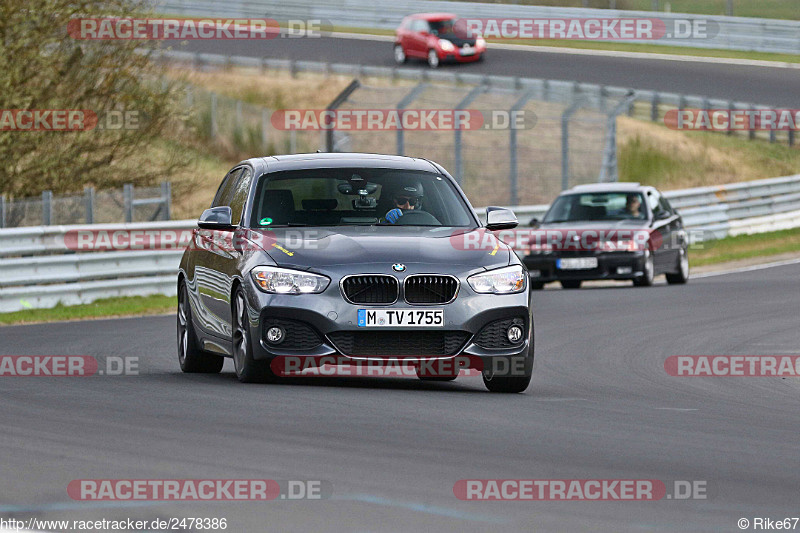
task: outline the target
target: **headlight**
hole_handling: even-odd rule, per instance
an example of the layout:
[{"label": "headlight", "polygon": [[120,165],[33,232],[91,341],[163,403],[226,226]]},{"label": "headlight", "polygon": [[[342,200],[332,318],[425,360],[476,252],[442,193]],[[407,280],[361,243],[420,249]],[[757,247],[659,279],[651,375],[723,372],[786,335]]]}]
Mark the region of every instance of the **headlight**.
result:
[{"label": "headlight", "polygon": [[474,291],[478,293],[501,294],[507,294],[521,292],[525,287],[525,275],[522,266],[510,266],[483,273],[476,274],[468,278],[467,281]]},{"label": "headlight", "polygon": [[275,267],[264,266],[254,268],[251,272],[252,278],[260,289],[267,293],[282,294],[301,294],[320,293],[326,289],[330,282],[330,279],[324,276],[311,273]]},{"label": "headlight", "polygon": [[451,41],[444,39],[439,39],[438,43],[440,48],[444,51],[449,52],[454,51],[455,47]]},{"label": "headlight", "polygon": [[476,47],[480,47],[478,48],[484,47],[486,46],[486,42],[484,38],[480,37],[479,36],[476,40]]}]

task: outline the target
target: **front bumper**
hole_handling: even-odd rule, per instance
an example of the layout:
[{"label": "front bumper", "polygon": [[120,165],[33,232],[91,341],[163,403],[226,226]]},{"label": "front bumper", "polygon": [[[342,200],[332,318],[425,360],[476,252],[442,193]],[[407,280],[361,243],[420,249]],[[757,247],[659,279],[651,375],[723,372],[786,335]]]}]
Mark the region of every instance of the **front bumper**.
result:
[{"label": "front bumper", "polygon": [[479,61],[485,52],[485,49],[479,52],[477,51],[470,55],[462,55],[460,48],[455,50],[456,51],[448,52],[437,50],[437,54],[441,63],[463,63]]},{"label": "front bumper", "polygon": [[[561,254],[557,252],[532,254],[526,256],[523,260],[530,273],[531,282],[548,282],[562,280],[630,280],[644,275],[645,259],[645,253],[641,251],[625,252],[616,251],[614,252],[586,253],[578,255],[574,253],[568,254]],[[558,259],[574,258],[579,257],[597,257],[598,267],[591,269],[578,269],[574,270],[558,268],[557,263]]]},{"label": "front bumper", "polygon": [[[281,356],[336,356],[338,360],[360,361],[374,359],[393,361],[444,359],[467,356],[474,361],[480,359],[486,368],[497,367],[497,360],[516,361],[524,358],[527,369],[532,365],[534,330],[529,291],[506,295],[475,294],[463,278],[456,299],[449,304],[415,305],[407,304],[401,299],[397,303],[384,305],[361,305],[348,303],[341,294],[338,280],[334,278],[322,294],[288,295],[267,294],[258,289],[250,279],[245,281],[254,359],[269,360]],[[399,338],[409,338],[409,345],[413,345],[423,332],[452,332],[461,335],[459,344],[448,353],[420,353],[386,354],[377,349],[375,354],[349,353],[334,341],[344,333],[361,334],[365,332],[400,332]],[[357,311],[363,309],[444,309],[445,326],[433,328],[401,328],[395,327],[367,328],[357,327]],[[266,332],[270,325],[288,322],[304,325],[300,328],[306,337],[311,335],[310,331],[319,336],[319,344],[306,342],[301,350],[290,344],[274,344],[267,341]],[[487,347],[485,329],[487,325],[510,320],[524,327],[523,341],[513,345]]]}]

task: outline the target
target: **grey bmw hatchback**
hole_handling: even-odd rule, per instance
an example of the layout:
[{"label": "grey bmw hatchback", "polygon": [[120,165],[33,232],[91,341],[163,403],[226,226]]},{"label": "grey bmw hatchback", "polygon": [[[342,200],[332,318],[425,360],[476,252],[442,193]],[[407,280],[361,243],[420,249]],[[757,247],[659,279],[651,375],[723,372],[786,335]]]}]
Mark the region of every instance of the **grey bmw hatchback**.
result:
[{"label": "grey bmw hatchback", "polygon": [[368,361],[371,365],[410,361],[421,368],[433,362],[459,361],[447,373],[418,374],[421,379],[450,381],[467,367],[479,371],[488,390],[498,392],[523,392],[531,381],[534,355],[534,329],[527,269],[510,247],[493,236],[492,231],[516,227],[516,216],[505,208],[487,208],[487,223],[483,224],[454,179],[441,166],[429,160],[386,155],[317,153],[249,159],[240,163],[227,173],[209,209],[203,213],[180,263],[178,278],[178,356],[183,372],[220,373],[225,357],[232,357],[237,377],[241,382],[267,382],[279,379],[276,363],[283,358],[300,356],[345,365]]}]

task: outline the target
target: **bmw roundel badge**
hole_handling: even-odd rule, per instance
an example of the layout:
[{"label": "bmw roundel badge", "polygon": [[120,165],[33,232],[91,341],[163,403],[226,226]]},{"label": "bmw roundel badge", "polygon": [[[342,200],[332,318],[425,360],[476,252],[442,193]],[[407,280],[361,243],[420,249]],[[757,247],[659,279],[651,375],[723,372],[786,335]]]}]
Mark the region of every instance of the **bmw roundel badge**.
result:
[{"label": "bmw roundel badge", "polygon": [[392,264],[392,269],[397,272],[402,272],[406,270],[406,266],[403,264],[396,263],[398,264]]}]

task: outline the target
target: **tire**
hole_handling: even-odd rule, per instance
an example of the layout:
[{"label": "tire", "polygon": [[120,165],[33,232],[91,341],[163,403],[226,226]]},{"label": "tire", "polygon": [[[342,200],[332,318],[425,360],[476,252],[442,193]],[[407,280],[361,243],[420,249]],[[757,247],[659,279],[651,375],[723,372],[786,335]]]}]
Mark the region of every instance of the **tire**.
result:
[{"label": "tire", "polygon": [[224,366],[224,357],[203,351],[199,347],[191,316],[191,306],[188,295],[188,290],[184,281],[181,281],[179,289],[177,316],[177,329],[178,359],[181,370],[185,373],[219,373]]},{"label": "tire", "polygon": [[561,286],[565,289],[579,289],[582,283],[582,280],[560,280],[560,282]]},{"label": "tire", "polygon": [[542,290],[544,287],[545,283],[543,282],[537,282],[531,281],[530,284],[530,290]]},{"label": "tire", "polygon": [[438,55],[434,49],[429,49],[427,56],[427,64],[431,69],[435,69],[439,67],[440,61]]},{"label": "tire", "polygon": [[528,387],[532,378],[532,373],[533,361],[531,357],[528,365],[526,363],[525,375],[521,376],[494,376],[484,370],[482,377],[484,384],[490,392],[501,393],[520,393],[525,391]]},{"label": "tire", "polygon": [[270,367],[268,361],[258,361],[253,358],[253,345],[250,330],[245,294],[243,288],[239,287],[235,291],[232,303],[233,329],[233,355],[235,371],[238,380],[243,383],[266,383],[274,380],[275,376]]},{"label": "tire", "polygon": [[676,273],[666,273],[667,284],[684,284],[688,282],[690,269],[689,268],[689,260],[687,250],[682,248],[679,254],[677,269]]},{"label": "tire", "polygon": [[396,63],[401,65],[407,63],[408,59],[401,45],[396,43],[393,50],[394,52],[394,59]]},{"label": "tire", "polygon": [[648,287],[653,285],[654,275],[654,259],[652,254],[649,249],[645,251],[645,273],[640,277],[634,279],[633,282],[634,286],[641,287]]}]

